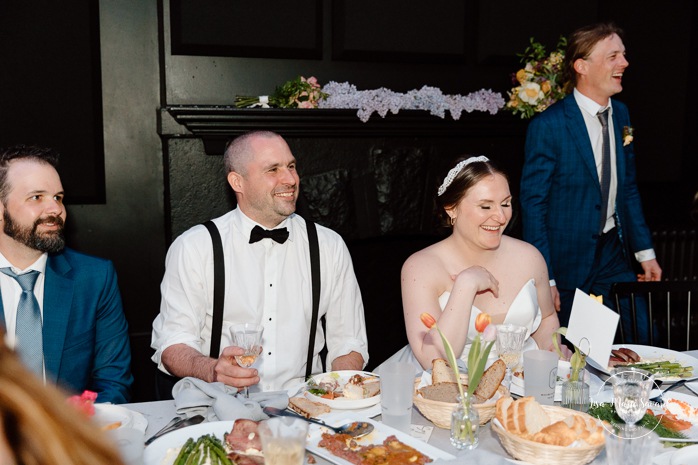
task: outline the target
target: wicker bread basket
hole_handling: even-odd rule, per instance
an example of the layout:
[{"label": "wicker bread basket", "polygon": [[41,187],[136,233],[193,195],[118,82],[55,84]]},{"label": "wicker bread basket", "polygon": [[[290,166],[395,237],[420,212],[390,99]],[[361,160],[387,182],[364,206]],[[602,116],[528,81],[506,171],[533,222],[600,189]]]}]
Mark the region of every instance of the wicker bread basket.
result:
[{"label": "wicker bread basket", "polygon": [[[553,463],[557,465],[583,465],[592,461],[600,452],[604,448],[604,444],[575,447],[558,446],[545,444],[529,440],[511,433],[500,426],[499,422],[493,422],[491,426],[493,431],[497,434],[504,448],[513,458],[534,464],[545,465]],[[542,407],[550,418],[552,424],[571,415],[580,415],[586,418],[592,418],[587,414],[560,407],[543,405]]]},{"label": "wicker bread basket", "polygon": [[[422,379],[419,378],[415,380],[413,396],[413,403],[419,410],[421,414],[437,426],[446,429],[450,429],[452,412],[457,408],[457,403],[451,403],[426,399],[416,392]],[[474,404],[475,408],[479,412],[480,425],[484,425],[494,417],[496,409],[496,400],[503,396],[509,396],[509,390],[500,384],[498,390],[499,396],[495,395],[495,397],[482,404]],[[468,378],[466,374],[461,374],[461,382],[467,384]]]}]

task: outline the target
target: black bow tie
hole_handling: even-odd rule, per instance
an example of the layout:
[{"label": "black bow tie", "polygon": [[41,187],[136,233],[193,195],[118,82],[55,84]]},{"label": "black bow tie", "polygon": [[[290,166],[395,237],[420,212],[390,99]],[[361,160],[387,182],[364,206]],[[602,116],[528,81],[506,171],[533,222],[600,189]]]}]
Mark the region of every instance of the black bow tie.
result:
[{"label": "black bow tie", "polygon": [[275,241],[280,244],[282,244],[288,239],[289,235],[287,228],[281,228],[270,230],[266,230],[258,226],[254,226],[251,232],[249,243],[254,243],[259,241],[265,238],[269,238]]}]

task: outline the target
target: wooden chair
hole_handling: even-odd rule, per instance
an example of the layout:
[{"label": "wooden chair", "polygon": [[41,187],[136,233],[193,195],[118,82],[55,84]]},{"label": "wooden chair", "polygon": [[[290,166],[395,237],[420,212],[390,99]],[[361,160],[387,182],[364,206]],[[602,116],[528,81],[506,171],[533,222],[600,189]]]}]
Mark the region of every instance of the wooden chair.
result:
[{"label": "wooden chair", "polygon": [[[614,300],[617,309],[620,309],[620,299],[628,297],[630,302],[629,311],[619,311],[621,320],[615,342],[620,344],[624,344],[633,337],[637,340],[637,333],[636,310],[639,299],[644,299],[648,307],[650,324],[650,345],[658,347],[681,351],[698,349],[698,281],[664,281],[660,282],[621,282],[613,284],[610,297]],[[622,322],[631,319],[634,335],[625,334]]]}]

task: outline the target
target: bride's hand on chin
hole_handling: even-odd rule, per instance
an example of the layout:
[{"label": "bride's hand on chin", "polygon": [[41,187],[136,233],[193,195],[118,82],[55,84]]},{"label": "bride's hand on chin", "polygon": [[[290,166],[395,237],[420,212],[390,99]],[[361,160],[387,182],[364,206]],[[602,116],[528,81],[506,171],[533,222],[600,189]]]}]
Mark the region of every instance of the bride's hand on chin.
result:
[{"label": "bride's hand on chin", "polygon": [[472,266],[462,271],[457,275],[452,275],[451,277],[454,282],[454,288],[457,286],[467,286],[472,288],[478,294],[488,291],[491,291],[494,297],[498,297],[499,283],[497,279],[486,269],[483,267],[475,265],[477,266]]}]

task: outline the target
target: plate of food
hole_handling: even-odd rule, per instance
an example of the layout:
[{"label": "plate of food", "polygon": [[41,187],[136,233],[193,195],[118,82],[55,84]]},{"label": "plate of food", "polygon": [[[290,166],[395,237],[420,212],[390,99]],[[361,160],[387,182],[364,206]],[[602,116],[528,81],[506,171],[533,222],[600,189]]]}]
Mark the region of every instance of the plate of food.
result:
[{"label": "plate of food", "polygon": [[[143,465],[172,465],[181,453],[187,453],[187,442],[191,439],[190,446],[195,445],[203,436],[210,435],[215,437],[214,445],[218,447],[224,447],[228,456],[235,462],[244,463],[245,459],[252,460],[246,456],[258,459],[263,456],[261,442],[257,433],[258,422],[244,419],[239,419],[234,421],[228,421],[208,422],[176,430],[161,437],[145,448],[143,456]],[[210,442],[206,445],[211,448]]]},{"label": "plate of food", "polygon": [[[691,443],[698,442],[698,397],[673,391],[662,394],[664,404],[650,403],[647,414],[637,423],[646,428],[654,430],[663,442]],[[589,413],[598,418],[612,422],[614,397],[612,390],[605,390],[592,397],[592,406]],[[650,398],[659,395],[661,391],[655,388],[650,394]]]},{"label": "plate of food", "polygon": [[665,381],[675,381],[681,379],[693,380],[698,378],[698,359],[686,354],[667,349],[641,345],[624,344],[624,345],[612,345],[612,352],[606,367],[589,357],[586,361],[593,367],[609,376],[612,369],[619,366],[632,366],[643,369],[655,374],[655,378]]},{"label": "plate of food", "polygon": [[139,412],[134,411],[121,406],[109,404],[94,404],[95,413],[92,418],[100,426],[102,430],[108,430],[120,428],[133,428],[145,432],[148,424],[147,419]]},{"label": "plate of food", "polygon": [[373,454],[379,454],[383,457],[389,457],[380,463],[408,463],[412,465],[419,465],[439,459],[448,460],[454,460],[455,456],[384,424],[373,420],[368,420],[356,413],[338,412],[333,415],[331,424],[339,425],[359,421],[367,421],[374,426],[373,432],[361,438],[355,439],[346,435],[336,434],[326,428],[314,425],[310,425],[306,448],[313,453],[336,465],[350,465],[354,463],[360,463],[362,459]]},{"label": "plate of food", "polygon": [[314,375],[307,383],[307,389],[304,394],[306,398],[314,402],[321,403],[338,410],[361,409],[373,406],[380,402],[380,378],[373,373],[361,371],[343,370]]}]

